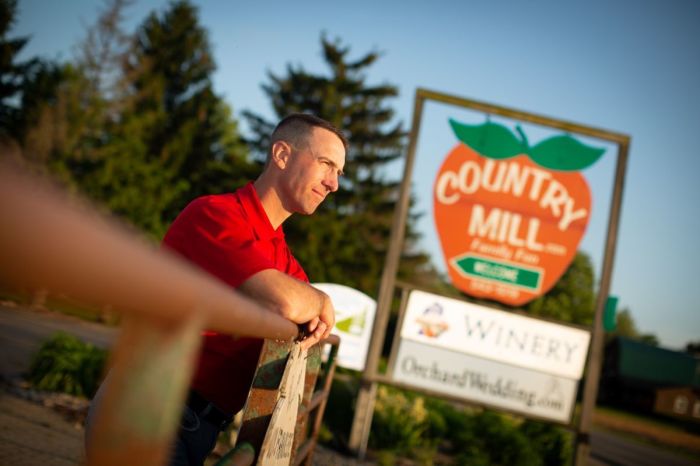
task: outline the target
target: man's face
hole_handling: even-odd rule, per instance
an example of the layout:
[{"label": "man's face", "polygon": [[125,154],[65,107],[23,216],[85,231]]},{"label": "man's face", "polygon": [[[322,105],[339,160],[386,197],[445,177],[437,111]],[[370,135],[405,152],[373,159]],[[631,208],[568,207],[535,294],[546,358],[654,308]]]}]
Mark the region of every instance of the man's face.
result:
[{"label": "man's face", "polygon": [[338,187],[338,179],[342,172],[345,162],[345,148],[339,137],[332,132],[322,128],[314,127],[306,143],[299,147],[294,147],[286,167],[283,186],[283,195],[287,208],[290,212],[308,215],[313,213],[329,193],[337,191]]}]

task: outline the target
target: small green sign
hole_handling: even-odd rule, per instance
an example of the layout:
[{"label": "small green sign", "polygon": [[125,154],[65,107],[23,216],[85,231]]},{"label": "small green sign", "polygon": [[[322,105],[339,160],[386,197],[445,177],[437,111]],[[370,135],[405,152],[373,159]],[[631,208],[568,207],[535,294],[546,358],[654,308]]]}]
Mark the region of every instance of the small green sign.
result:
[{"label": "small green sign", "polygon": [[616,311],[618,300],[617,296],[610,295],[607,299],[604,311],[603,318],[603,327],[605,331],[611,332],[616,329]]},{"label": "small green sign", "polygon": [[513,285],[533,290],[538,290],[542,275],[541,271],[526,268],[479,257],[470,255],[466,255],[462,257],[454,259],[453,263],[465,274],[506,284]]}]

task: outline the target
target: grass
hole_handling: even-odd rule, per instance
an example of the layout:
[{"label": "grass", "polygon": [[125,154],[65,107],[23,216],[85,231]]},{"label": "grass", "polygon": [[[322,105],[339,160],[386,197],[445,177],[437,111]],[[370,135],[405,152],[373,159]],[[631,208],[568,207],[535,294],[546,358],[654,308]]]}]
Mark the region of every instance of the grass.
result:
[{"label": "grass", "polygon": [[[670,431],[687,432],[688,430],[683,423],[671,418],[665,418],[653,416],[647,416],[640,414],[622,410],[607,406],[597,406],[595,410],[595,415],[602,416],[603,419],[610,417],[616,418],[634,423],[639,423],[661,429],[666,429]],[[700,431],[700,423],[696,430]]]}]

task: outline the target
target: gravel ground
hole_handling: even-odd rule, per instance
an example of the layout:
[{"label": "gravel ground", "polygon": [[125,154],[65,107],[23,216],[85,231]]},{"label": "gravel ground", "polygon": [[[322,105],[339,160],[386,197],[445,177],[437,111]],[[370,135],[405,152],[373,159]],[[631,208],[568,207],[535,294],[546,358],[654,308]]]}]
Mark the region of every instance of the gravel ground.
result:
[{"label": "gravel ground", "polygon": [[0,390],[0,464],[16,466],[64,466],[80,464],[83,458],[83,434],[82,423],[68,420],[65,415],[60,414],[37,399],[19,396],[16,390],[8,391],[5,385]]}]

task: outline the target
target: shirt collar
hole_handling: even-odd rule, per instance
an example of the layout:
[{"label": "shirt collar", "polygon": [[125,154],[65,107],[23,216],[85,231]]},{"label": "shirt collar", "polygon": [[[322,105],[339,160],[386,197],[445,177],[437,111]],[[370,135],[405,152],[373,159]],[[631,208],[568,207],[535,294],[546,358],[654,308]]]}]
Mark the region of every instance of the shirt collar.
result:
[{"label": "shirt collar", "polygon": [[256,234],[259,238],[265,240],[279,238],[284,238],[284,232],[281,224],[275,231],[264,209],[252,182],[250,182],[238,190],[239,198],[244,211]]}]

